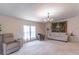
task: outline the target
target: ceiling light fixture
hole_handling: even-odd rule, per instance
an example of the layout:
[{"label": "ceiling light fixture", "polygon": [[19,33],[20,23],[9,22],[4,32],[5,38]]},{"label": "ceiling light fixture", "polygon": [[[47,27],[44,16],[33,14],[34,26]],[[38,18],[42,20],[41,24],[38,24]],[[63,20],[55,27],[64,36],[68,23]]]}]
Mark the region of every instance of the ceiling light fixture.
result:
[{"label": "ceiling light fixture", "polygon": [[54,18],[50,17],[50,13],[48,11],[48,14],[47,18],[44,19],[44,22],[52,22],[54,20],[52,19]]}]

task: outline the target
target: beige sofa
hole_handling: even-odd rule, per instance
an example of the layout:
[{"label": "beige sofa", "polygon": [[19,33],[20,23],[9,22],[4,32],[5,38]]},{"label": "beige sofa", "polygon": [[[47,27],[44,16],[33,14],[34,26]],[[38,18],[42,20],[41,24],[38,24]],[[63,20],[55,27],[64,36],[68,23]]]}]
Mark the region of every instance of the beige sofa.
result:
[{"label": "beige sofa", "polygon": [[15,40],[13,34],[11,33],[5,33],[7,34],[3,34],[3,53],[4,55],[9,54],[16,51],[20,49],[20,41],[19,40]]},{"label": "beige sofa", "polygon": [[67,42],[68,40],[68,35],[65,33],[57,32],[53,32],[49,34],[48,33],[48,38],[51,39],[58,40],[59,41],[63,41]]}]

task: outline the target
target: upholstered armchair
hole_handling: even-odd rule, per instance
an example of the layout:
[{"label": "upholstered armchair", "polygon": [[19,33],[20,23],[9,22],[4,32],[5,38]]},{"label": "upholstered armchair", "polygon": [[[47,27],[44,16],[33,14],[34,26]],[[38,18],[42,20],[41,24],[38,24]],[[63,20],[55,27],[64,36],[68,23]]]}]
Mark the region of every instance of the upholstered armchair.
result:
[{"label": "upholstered armchair", "polygon": [[14,39],[14,37],[12,33],[5,33],[7,34],[3,34],[3,53],[4,55],[9,54],[13,52],[18,51],[20,48],[20,41]]}]

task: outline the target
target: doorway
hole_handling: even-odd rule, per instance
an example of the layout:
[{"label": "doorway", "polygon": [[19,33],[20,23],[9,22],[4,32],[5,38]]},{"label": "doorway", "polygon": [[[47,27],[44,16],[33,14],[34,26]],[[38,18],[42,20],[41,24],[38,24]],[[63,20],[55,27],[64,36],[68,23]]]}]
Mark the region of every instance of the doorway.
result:
[{"label": "doorway", "polygon": [[32,25],[25,25],[23,26],[24,32],[24,40],[27,41],[35,40],[36,38],[36,26]]}]

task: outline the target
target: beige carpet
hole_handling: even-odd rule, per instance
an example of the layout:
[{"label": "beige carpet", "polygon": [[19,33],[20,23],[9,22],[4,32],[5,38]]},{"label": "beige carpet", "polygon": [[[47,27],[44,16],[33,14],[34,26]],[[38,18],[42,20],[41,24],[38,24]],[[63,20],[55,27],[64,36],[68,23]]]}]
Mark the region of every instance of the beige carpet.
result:
[{"label": "beige carpet", "polygon": [[23,47],[18,51],[10,55],[56,55],[69,54],[67,55],[75,54],[79,54],[79,42],[69,42],[67,43],[58,41],[50,40],[40,41],[36,40],[36,41],[29,42],[23,45]]}]

